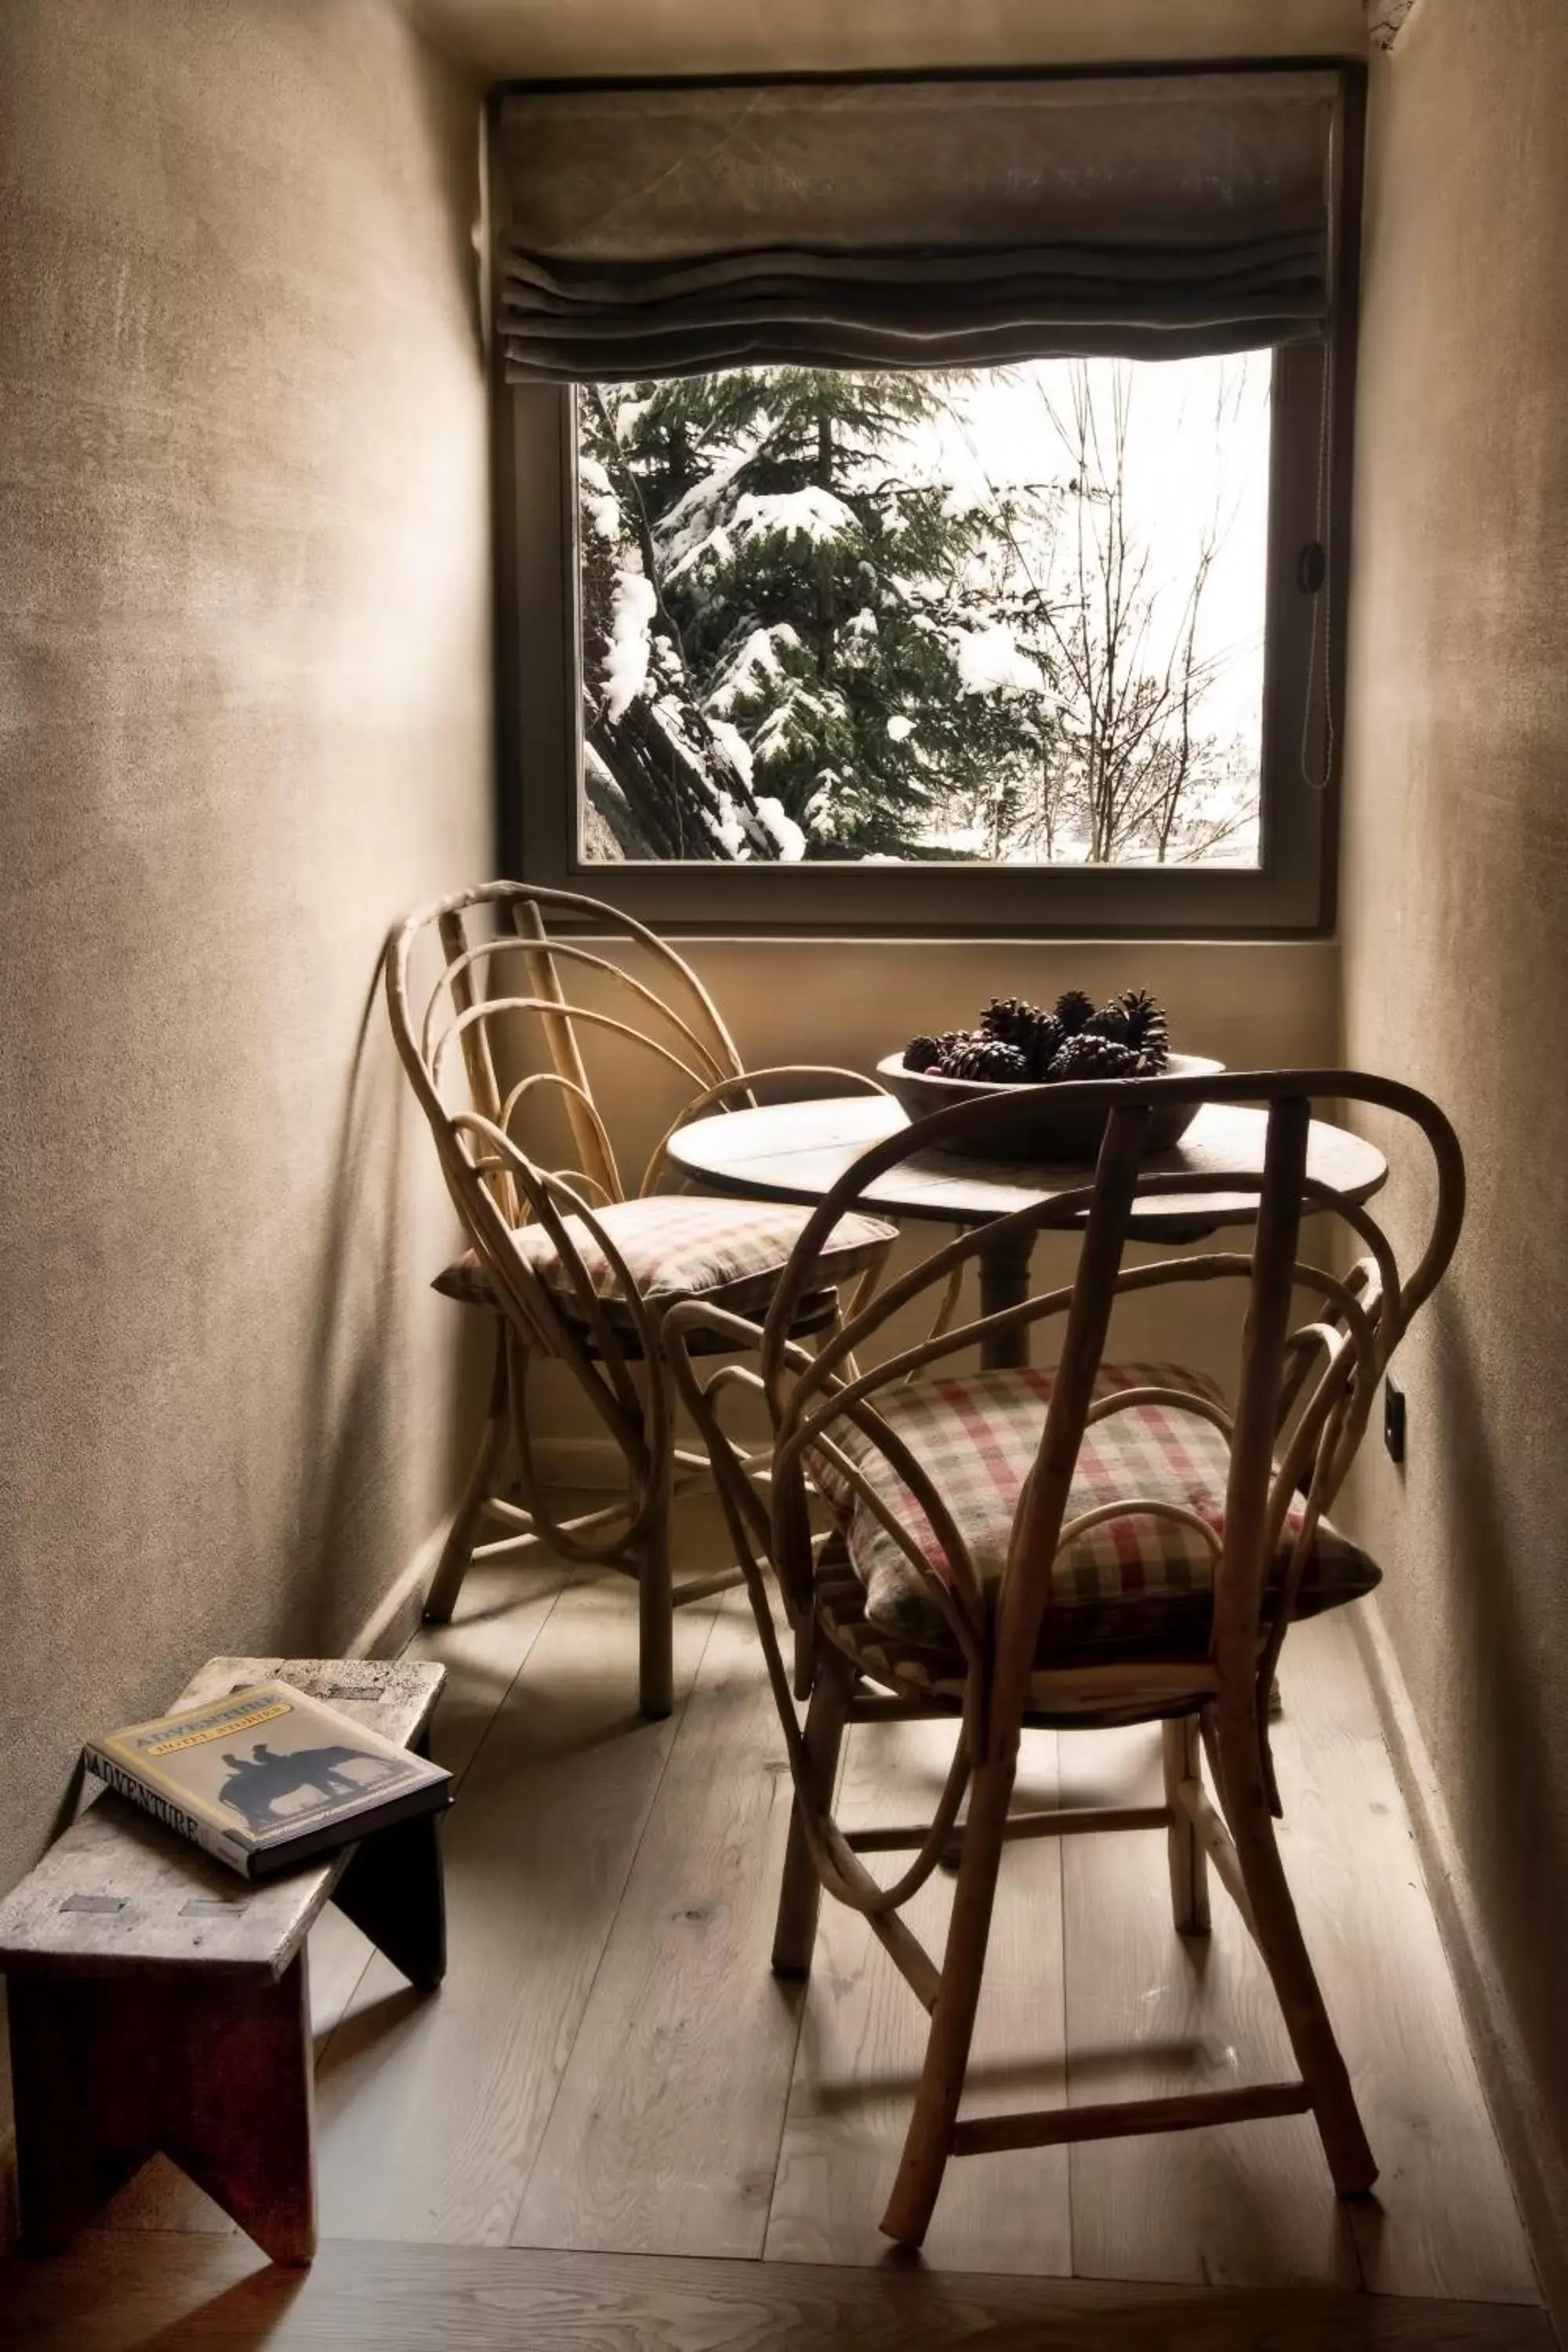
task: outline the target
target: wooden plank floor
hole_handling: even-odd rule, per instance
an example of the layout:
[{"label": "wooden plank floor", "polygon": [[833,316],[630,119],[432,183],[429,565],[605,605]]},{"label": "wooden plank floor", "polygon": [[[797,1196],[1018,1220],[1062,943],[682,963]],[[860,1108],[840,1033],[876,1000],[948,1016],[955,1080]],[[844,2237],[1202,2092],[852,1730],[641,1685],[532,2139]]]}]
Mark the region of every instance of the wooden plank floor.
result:
[{"label": "wooden plank floor", "polygon": [[[921,2046],[922,2015],[859,1919],[827,1903],[808,1986],[780,1986],[766,1966],[789,1792],[752,1630],[740,1594],[698,1604],[678,1616],[676,1714],[656,1726],[635,1714],[636,1594],[624,1579],[495,1567],[472,1579],[452,1627],[426,1631],[415,1646],[453,1670],[436,1743],[463,1781],[446,1834],[453,1959],[441,1993],[420,2000],[340,1921],[314,1939],[324,2263],[292,2295],[257,2280],[255,2252],[165,2166],[148,2171],[66,2264],[18,2266],[16,2278],[58,2277],[63,2312],[97,2260],[147,2307],[205,2309],[158,2344],[488,2343],[479,2318],[415,2332],[397,2296],[501,2297],[519,2341],[726,2345],[1089,2342],[1112,2306],[1125,2343],[1548,2345],[1529,2256],[1468,2053],[1396,1787],[1348,1625],[1331,1621],[1297,1628],[1286,1651],[1278,1753],[1286,1801],[1285,1860],[1384,2175],[1374,2200],[1338,2204],[1307,2118],[954,2162],[916,2276],[877,2232]],[[1211,1946],[1184,1945],[1171,1931],[1163,1833],[1025,1843],[1005,1863],[969,2112],[1278,2074],[1289,2059],[1266,1979],[1217,1884]],[[840,1801],[846,1820],[907,1817],[930,1804],[946,1760],[940,1727],[861,1727],[847,1741]],[[1023,1776],[1037,1801],[1092,1801],[1158,1787],[1157,1733],[1029,1735]],[[718,2303],[687,2332],[625,2332],[654,2270],[616,2269],[614,2256],[647,2257],[682,2308],[700,2280]],[[121,2344],[103,2306],[92,2326],[36,2337],[94,2352]],[[938,1947],[952,1885],[941,1873],[921,1896],[921,1932]],[[922,2282],[934,2334],[912,2333],[886,2299]],[[334,2334],[351,2280],[385,2320]],[[561,2326],[528,2338],[521,2319],[537,2291]],[[264,2312],[268,2333],[214,2326],[213,2311]],[[583,2315],[596,2281],[609,2297],[602,2335]],[[712,1538],[700,1522],[680,1566],[705,1562]]]},{"label": "wooden plank floor", "polygon": [[[1163,2095],[1291,2078],[1297,2071],[1268,1980],[1244,1926],[1211,1873],[1212,1936],[1186,1943],[1173,1936],[1163,1837],[1123,1834],[1069,1839],[1064,1857],[1064,1905],[1068,1920],[1067,2004],[1072,2096],[1084,2102],[1150,2092]],[[1070,2151],[1075,2268],[1089,2275],[1250,2286],[1290,2281],[1353,2288],[1362,2278],[1345,2210],[1329,2189],[1316,2129],[1306,2116],[1187,2135],[1084,2143]],[[1074,1734],[1062,1738],[1064,1783],[1073,1801],[1161,1801],[1160,1759],[1148,1730]]]},{"label": "wooden plank floor", "polygon": [[[809,1985],[781,1987],[766,1967],[789,1788],[747,1610],[738,1592],[679,1615],[679,1711],[664,1726],[634,1716],[635,1610],[625,1581],[513,1569],[469,1588],[456,1622],[416,1643],[455,1671],[441,1738],[467,1779],[447,1833],[453,1919],[451,1977],[437,2001],[418,2003],[373,1958],[326,2045],[321,2069],[323,2226],[330,2235],[862,2265],[885,2259],[878,2227],[921,2045],[923,2017],[858,1917],[827,1903]],[[1527,2305],[1538,2292],[1423,1889],[1399,1796],[1348,1625],[1330,1619],[1296,1629],[1285,1656],[1286,1715],[1277,1732],[1288,1865],[1384,2173],[1378,2198],[1351,2210],[1333,2198],[1310,2119],[964,2160],[952,2166],[925,2256],[930,2268],[1260,2287],[1286,2284]],[[1258,1958],[1217,1885],[1210,1947],[1185,1945],[1171,1932],[1163,1835],[1026,1843],[1007,1857],[979,2032],[970,2111],[1288,2073],[1289,2048]],[[932,1727],[866,1727],[847,1741],[840,1805],[847,1821],[910,1816],[935,1794],[951,1736]],[[1035,1800],[1156,1793],[1156,1734],[1029,1735],[1023,1773]],[[917,1927],[938,1949],[952,1887],[941,1874],[921,1898]],[[706,1513],[687,1520],[687,1565],[707,1560],[715,1539]]]},{"label": "wooden plank floor", "polygon": [[[925,2040],[926,2016],[858,1914],[825,1900],[764,2252],[772,2259],[867,2264],[888,2258],[888,2243],[877,2228],[900,2154]],[[1060,1853],[1055,1840],[1016,1847],[997,1894],[986,1991],[975,2039],[968,2113],[1060,2100],[1065,2076],[1061,1979]],[[924,2252],[931,2267],[1068,2275],[1072,2269],[1066,2150],[1049,2148],[967,2159],[950,2172]],[[945,1725],[860,1726],[848,1738],[840,1797],[841,1819],[860,1825],[930,1817],[951,1757],[954,1735]],[[938,1873],[905,1914],[928,1949],[940,1954],[952,1884]],[[1020,1780],[1020,1801],[1056,1802],[1056,1741],[1034,1741]]]},{"label": "wooden plank floor", "polygon": [[801,1995],[771,1975],[772,1909],[767,1896],[781,1871],[792,1784],[777,1765],[779,1741],[771,1696],[756,1671],[756,1633],[742,1595],[731,1592],[720,1612],[595,1978],[511,2236],[518,2244],[617,2251],[630,2246],[675,2253],[753,2255],[762,2252],[797,2037]]},{"label": "wooden plank floor", "polygon": [[87,2235],[72,2254],[46,2262],[16,2260],[0,2270],[0,2341],[16,2352],[1552,2352],[1553,2338],[1543,2312],[1524,2306],[1387,2298],[1303,2288],[1238,2292],[942,2273],[461,2246],[327,2242],[310,2273],[277,2272],[243,2239],[104,2231]]},{"label": "wooden plank floor", "polygon": [[[574,1581],[562,1591],[464,1774],[456,1808],[443,1832],[447,1866],[449,1970],[438,1998],[420,1998],[380,1955],[373,1958],[318,2065],[321,2220],[326,2235],[501,2244],[510,2238],[681,1717],[648,1723],[636,1714],[637,1626],[634,1587],[617,1578]],[[677,1615],[675,1664],[678,1702],[683,1700],[711,1631],[713,1608],[701,1604]],[[617,2021],[616,2039],[624,2042],[631,2019]]]}]

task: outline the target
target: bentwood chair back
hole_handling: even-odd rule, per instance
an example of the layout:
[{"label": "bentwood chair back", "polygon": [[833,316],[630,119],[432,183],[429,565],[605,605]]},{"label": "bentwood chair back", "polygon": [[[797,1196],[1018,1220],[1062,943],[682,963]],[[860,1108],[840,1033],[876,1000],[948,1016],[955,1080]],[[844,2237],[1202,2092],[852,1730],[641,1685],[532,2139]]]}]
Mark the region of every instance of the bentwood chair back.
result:
[{"label": "bentwood chair back", "polygon": [[[1366,2189],[1376,2173],[1276,1846],[1267,1697],[1291,1620],[1364,1594],[1379,1571],[1329,1517],[1396,1344],[1447,1265],[1463,1216],[1463,1163],[1449,1122],[1418,1092],[1355,1072],[1282,1072],[1101,1082],[1052,1089],[1109,1108],[1098,1164],[1080,1187],[1004,1221],[1019,1234],[1074,1223],[1083,1235],[1073,1284],[873,1363],[891,1315],[951,1277],[1001,1226],[961,1236],[883,1288],[812,1355],[789,1337],[816,1235],[808,1225],[761,1328],[694,1302],[666,1330],[679,1381],[706,1435],[751,1591],[796,1790],[773,1958],[783,1974],[809,1968],[821,1889],[862,1913],[933,2021],[905,2149],[882,2227],[900,2242],[921,2242],[950,2155],[1310,2111],[1340,2193]],[[1117,1828],[1165,1832],[1176,1929],[1205,1932],[1210,1864],[1237,1903],[1274,1982],[1300,2071],[1296,2079],[1206,2094],[969,2119],[959,2115],[999,1865],[1010,1839]],[[1158,1807],[1027,1815],[1011,1802],[1022,1730],[1145,1722],[1161,1724],[1165,1801]],[[904,1832],[844,1832],[832,1810],[845,1724],[889,1714],[956,1717],[953,1764],[932,1818]],[[1312,1178],[1307,1160],[1312,1102],[1372,1108],[1394,1136],[1394,1162],[1425,1156],[1431,1221],[1408,1272],[1371,1212]],[[1118,1298],[1191,1284],[1228,1286],[1241,1311],[1233,1398],[1196,1372],[1107,1360]],[[1175,1176],[1141,1165],[1141,1138],[1160,1104],[1260,1105],[1267,1140],[1249,1168]],[[1255,1197],[1257,1219],[1227,1245],[1130,1266],[1123,1261],[1135,1212],[1155,1199],[1190,1215],[1216,1192]],[[993,1098],[936,1114],[862,1154],[821,1204],[824,1231],[906,1155],[974,1147],[1003,1112]],[[1060,1357],[1052,1370],[976,1371],[953,1362],[1000,1321],[1026,1329],[1059,1322]],[[954,1845],[962,1851],[951,1920],[941,1962],[918,1942],[901,1910]],[[724,1433],[727,1396],[738,1385],[761,1389],[773,1421],[766,1489]],[[760,1350],[760,1371],[697,1360],[715,1339]],[[904,1848],[914,1857],[889,1885],[872,1875],[863,1854]],[[770,1571],[794,1640],[793,1672],[780,1650],[765,1572]],[[826,1501],[830,1532],[813,1537],[807,1486]]]},{"label": "bentwood chair back", "polygon": [[[763,1311],[808,1213],[763,1203],[657,1195],[669,1135],[689,1118],[753,1104],[756,1085],[801,1071],[747,1073],[718,1009],[692,970],[665,941],[605,904],[580,895],[497,881],[455,894],[408,917],[387,943],[384,982],[399,1056],[426,1118],[470,1249],[436,1286],[496,1316],[496,1364],[482,1444],[425,1605],[427,1618],[448,1619],[470,1560],[521,1553],[542,1543],[569,1560],[615,1565],[638,1579],[641,1609],[640,1688],[645,1712],[667,1713],[671,1703],[670,1614],[678,1601],[714,1589],[714,1578],[673,1590],[668,1517],[677,1492],[709,1475],[705,1458],[677,1445],[659,1323],[671,1300],[699,1295]],[[533,1456],[526,1400],[529,1367],[545,1357],[567,1365],[620,1471],[615,1499],[593,1510],[563,1517]],[[589,1072],[595,1043],[614,1044],[623,1090],[639,1097],[674,1080],[680,1110],[640,1174],[628,1182],[616,1153],[613,1111]],[[892,1230],[861,1218],[833,1231],[795,1325],[816,1328],[837,1313],[836,1279],[881,1265]],[[534,1156],[543,1109],[563,1109],[571,1163],[549,1168]],[[476,1541],[487,1517],[509,1531],[486,1544]],[[837,1084],[870,1085],[852,1072],[821,1071]],[[624,959],[605,953],[606,938],[628,941]]]}]

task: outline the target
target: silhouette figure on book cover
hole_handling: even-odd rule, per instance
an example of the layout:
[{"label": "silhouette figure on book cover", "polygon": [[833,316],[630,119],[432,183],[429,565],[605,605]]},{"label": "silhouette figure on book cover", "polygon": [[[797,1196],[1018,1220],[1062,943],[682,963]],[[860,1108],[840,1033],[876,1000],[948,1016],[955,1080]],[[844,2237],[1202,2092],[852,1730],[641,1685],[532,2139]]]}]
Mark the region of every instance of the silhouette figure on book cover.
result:
[{"label": "silhouette figure on book cover", "polygon": [[[279,1801],[310,1789],[321,1804],[362,1795],[379,1780],[403,1778],[403,1769],[390,1759],[346,1746],[330,1746],[279,1755],[264,1742],[254,1745],[248,1759],[226,1751],[222,1761],[230,1768],[230,1776],[218,1791],[219,1801],[242,1815],[253,1831],[264,1830],[291,1817],[279,1811]],[[363,1778],[352,1776],[342,1769],[351,1763],[372,1768]]]}]

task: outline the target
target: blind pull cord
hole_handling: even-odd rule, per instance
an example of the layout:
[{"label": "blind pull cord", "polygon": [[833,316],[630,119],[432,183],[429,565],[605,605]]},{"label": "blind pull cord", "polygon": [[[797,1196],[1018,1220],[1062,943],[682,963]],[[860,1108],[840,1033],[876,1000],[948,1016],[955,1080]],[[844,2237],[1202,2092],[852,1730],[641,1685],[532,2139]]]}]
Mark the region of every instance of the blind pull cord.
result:
[{"label": "blind pull cord", "polygon": [[[1315,509],[1315,539],[1300,551],[1298,565],[1298,586],[1315,599],[1310,635],[1300,748],[1300,774],[1309,790],[1325,792],[1332,775],[1335,747],[1329,649],[1331,596],[1328,496],[1328,464],[1333,373],[1331,346],[1325,345],[1322,382]],[[1312,723],[1321,655],[1322,754],[1320,769],[1315,772],[1311,758]]]}]

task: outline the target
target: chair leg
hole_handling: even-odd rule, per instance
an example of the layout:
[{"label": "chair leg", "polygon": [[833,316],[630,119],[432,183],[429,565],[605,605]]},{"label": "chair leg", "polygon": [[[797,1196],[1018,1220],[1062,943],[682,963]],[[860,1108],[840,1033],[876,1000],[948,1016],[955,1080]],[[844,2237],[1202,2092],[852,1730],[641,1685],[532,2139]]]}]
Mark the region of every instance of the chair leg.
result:
[{"label": "chair leg", "polygon": [[995,1889],[1016,1770],[1016,1752],[989,1757],[974,1769],[955,1894],[937,1999],[921,2074],[898,2174],[880,2227],[885,2235],[906,2246],[920,2247],[927,2232],[948,2160],[966,2070],[983,1977]]},{"label": "chair leg", "polygon": [[1362,2125],[1346,2066],[1335,2039],[1300,1927],[1278,1847],[1268,1801],[1258,1725],[1249,1695],[1243,1707],[1215,1710],[1227,1819],[1254,1918],[1259,1948],[1270,1975],[1301,2074],[1312,2099],[1312,2109],[1336,2190],[1342,2197],[1369,2191],[1379,2172]]},{"label": "chair leg", "polygon": [[485,1505],[498,1490],[497,1472],[510,1436],[510,1417],[506,1333],[502,1317],[495,1315],[495,1357],[489,1400],[478,1452],[459,1505],[448,1532],[423,1609],[426,1622],[446,1623],[450,1621],[479,1530]]},{"label": "chair leg", "polygon": [[1177,1805],[1178,1790],[1183,1780],[1201,1780],[1201,1737],[1196,1716],[1164,1720],[1162,1726],[1164,1800],[1173,1811],[1168,1832],[1168,1854],[1174,1926],[1182,1935],[1205,1935],[1211,1929],[1206,1852],[1194,1822]]},{"label": "chair leg", "polygon": [[[784,1977],[805,1977],[810,1970],[821,1900],[822,1885],[805,1837],[802,1794],[795,1791],[784,1868],[772,1958],[773,1972]],[[808,1705],[804,1737],[811,1783],[811,1797],[821,1811],[830,1809],[855,1676],[835,1654],[820,1657]]]}]

